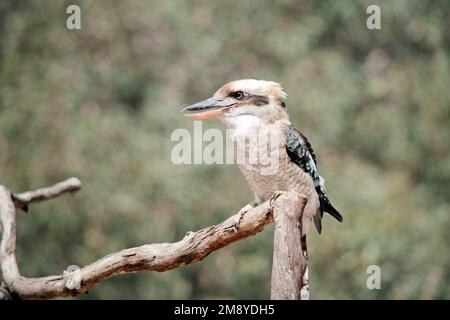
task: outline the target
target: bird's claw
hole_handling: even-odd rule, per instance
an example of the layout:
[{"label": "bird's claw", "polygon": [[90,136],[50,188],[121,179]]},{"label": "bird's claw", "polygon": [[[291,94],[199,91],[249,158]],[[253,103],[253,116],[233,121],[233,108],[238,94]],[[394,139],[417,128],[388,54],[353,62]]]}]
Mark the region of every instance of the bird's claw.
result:
[{"label": "bird's claw", "polygon": [[273,204],[278,197],[284,193],[283,191],[276,191],[272,196],[269,201],[270,208],[271,207],[273,207]]},{"label": "bird's claw", "polygon": [[240,222],[244,216],[246,212],[247,212],[254,207],[253,205],[249,204],[248,203],[245,207],[241,208],[238,214],[231,227],[234,232],[237,232]]}]

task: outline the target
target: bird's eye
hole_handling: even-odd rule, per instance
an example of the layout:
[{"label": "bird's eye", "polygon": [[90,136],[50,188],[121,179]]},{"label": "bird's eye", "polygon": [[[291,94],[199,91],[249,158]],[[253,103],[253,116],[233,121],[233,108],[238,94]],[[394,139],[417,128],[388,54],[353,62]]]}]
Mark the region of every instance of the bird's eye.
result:
[{"label": "bird's eye", "polygon": [[238,100],[240,100],[244,97],[244,93],[241,91],[235,91],[237,92],[232,93],[232,97],[233,97]]}]

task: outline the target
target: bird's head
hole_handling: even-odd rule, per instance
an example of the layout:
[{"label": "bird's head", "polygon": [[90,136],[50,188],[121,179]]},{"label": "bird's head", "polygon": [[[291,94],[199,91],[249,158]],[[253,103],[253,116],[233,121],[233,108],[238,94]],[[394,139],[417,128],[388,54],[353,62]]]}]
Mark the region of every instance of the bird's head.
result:
[{"label": "bird's head", "polygon": [[222,87],[210,98],[189,106],[183,109],[187,116],[196,119],[203,119],[218,118],[230,125],[251,120],[257,120],[267,124],[280,120],[287,120],[288,116],[286,109],[286,101],[287,95],[283,91],[282,87],[277,82],[249,79],[231,81]]}]

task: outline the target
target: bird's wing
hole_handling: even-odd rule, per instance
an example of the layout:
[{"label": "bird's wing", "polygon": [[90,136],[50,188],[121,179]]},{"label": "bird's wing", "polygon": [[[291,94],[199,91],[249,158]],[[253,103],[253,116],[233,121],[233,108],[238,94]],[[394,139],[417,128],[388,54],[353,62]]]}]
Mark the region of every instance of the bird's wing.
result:
[{"label": "bird's wing", "polygon": [[324,211],[327,212],[339,221],[343,220],[342,216],[332,205],[326,193],[323,183],[323,179],[320,178],[317,168],[317,161],[312,147],[305,135],[291,125],[286,125],[284,130],[286,137],[286,151],[292,161],[304,171],[310,175],[313,181],[317,193],[319,197],[320,205],[320,216],[316,214],[314,217],[314,222],[319,234],[321,231],[321,220]]},{"label": "bird's wing", "polygon": [[317,166],[316,157],[314,153],[313,149],[308,139],[297,129],[290,125],[286,125],[284,130],[286,137],[286,150],[292,162],[293,162],[310,175],[313,180],[315,187],[320,186],[320,182],[319,175],[317,170]]}]

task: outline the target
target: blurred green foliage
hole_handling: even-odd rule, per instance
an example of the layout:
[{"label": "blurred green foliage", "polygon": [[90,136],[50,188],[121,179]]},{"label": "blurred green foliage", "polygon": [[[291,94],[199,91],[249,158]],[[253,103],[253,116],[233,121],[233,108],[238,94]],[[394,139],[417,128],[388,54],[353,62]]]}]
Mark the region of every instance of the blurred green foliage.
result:
[{"label": "blurred green foliage", "polygon": [[[57,273],[73,264],[84,265],[106,254],[127,247],[156,242],[178,241],[187,231],[218,223],[252,200],[251,193],[237,167],[218,165],[174,165],[170,160],[170,133],[178,127],[193,128],[192,122],[180,116],[180,106],[205,98],[227,81],[246,77],[279,81],[289,94],[288,108],[292,122],[308,136],[316,149],[321,173],[327,180],[328,193],[345,218],[341,225],[327,217],[321,237],[313,230],[309,238],[311,289],[313,299],[450,298],[450,160],[450,1],[315,1],[311,0],[245,1],[23,1],[3,0],[0,4],[0,183],[17,192],[52,184],[73,175],[84,183],[82,192],[31,207],[31,214],[18,213],[18,256],[21,270],[25,276],[41,276]],[[269,227],[261,234],[218,251],[199,263],[164,273],[144,273],[122,276],[103,282],[81,298],[269,298],[273,227]],[[65,28],[66,7],[73,2],[82,6],[82,30],[70,31]],[[382,30],[366,29],[367,5],[379,4],[382,11]],[[373,264],[381,266],[382,290],[368,290],[366,268]],[[218,123],[204,123],[205,127],[222,126]]]}]

